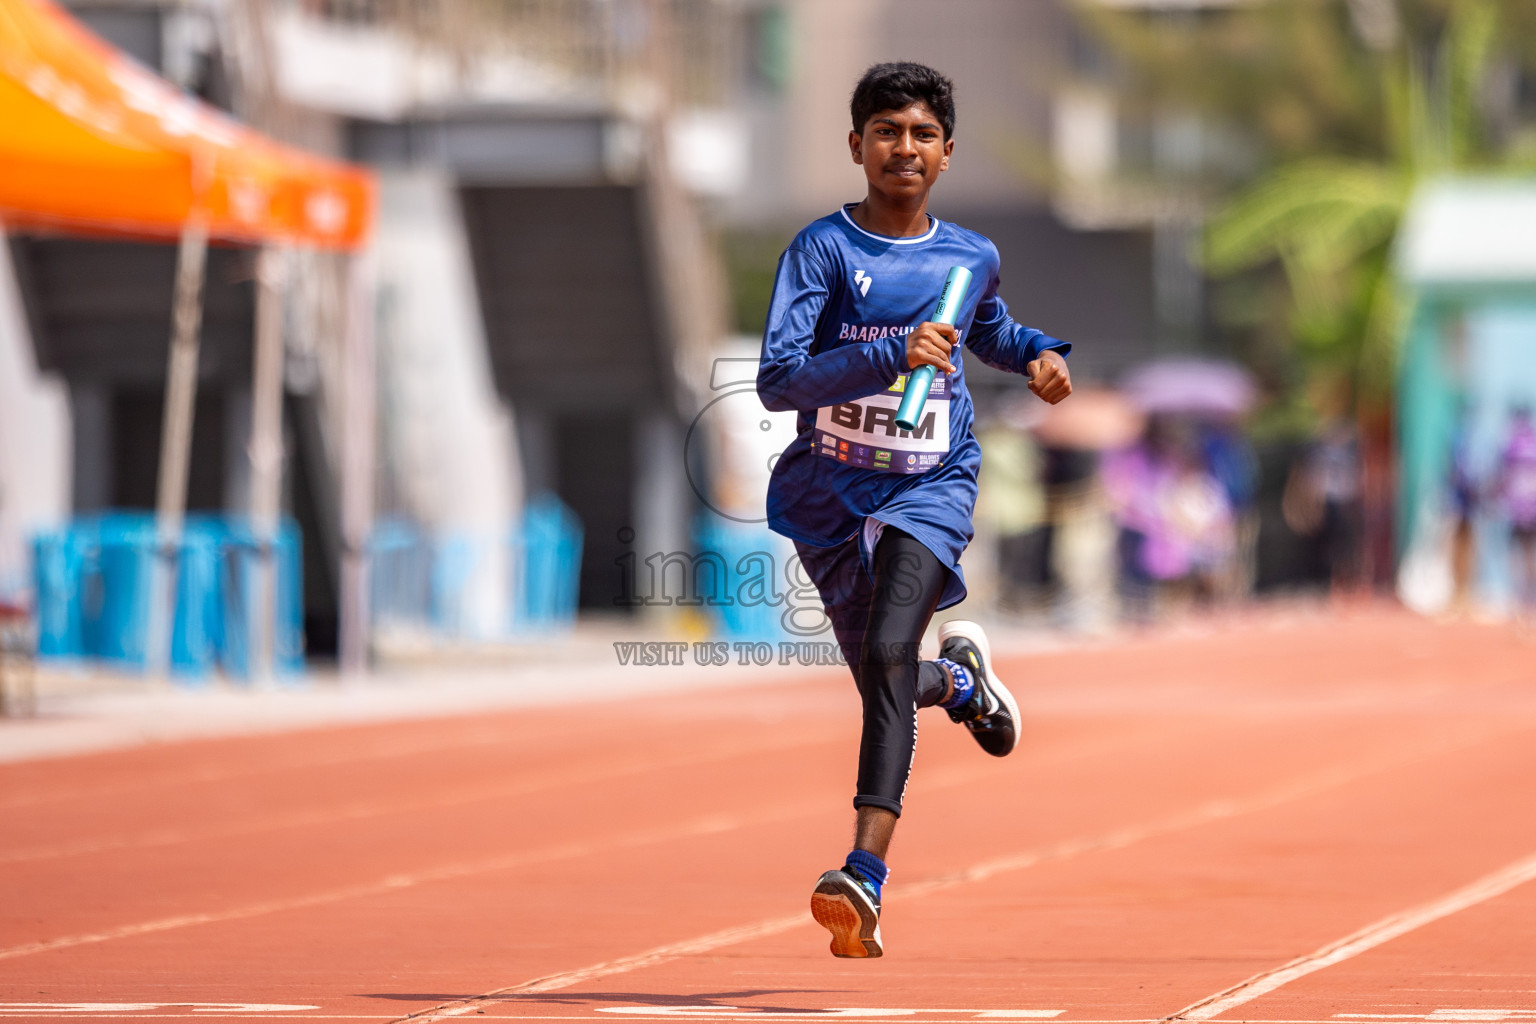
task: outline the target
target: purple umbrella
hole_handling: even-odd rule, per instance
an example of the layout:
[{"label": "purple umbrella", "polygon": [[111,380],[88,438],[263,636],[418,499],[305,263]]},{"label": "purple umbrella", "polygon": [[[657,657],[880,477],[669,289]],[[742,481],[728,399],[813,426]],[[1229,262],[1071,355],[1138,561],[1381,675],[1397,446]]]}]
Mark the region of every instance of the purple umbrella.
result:
[{"label": "purple umbrella", "polygon": [[1238,416],[1250,409],[1256,398],[1256,387],[1250,374],[1237,365],[1210,360],[1185,358],[1162,360],[1142,366],[1128,374],[1121,384],[1121,390],[1138,408],[1147,413],[1179,413],[1221,416]]}]

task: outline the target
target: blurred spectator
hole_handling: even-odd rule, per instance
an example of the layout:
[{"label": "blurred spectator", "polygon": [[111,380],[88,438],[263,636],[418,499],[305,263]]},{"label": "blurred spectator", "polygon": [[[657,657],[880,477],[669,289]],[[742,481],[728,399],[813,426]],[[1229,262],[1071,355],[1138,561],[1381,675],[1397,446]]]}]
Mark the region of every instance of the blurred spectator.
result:
[{"label": "blurred spectator", "polygon": [[1074,393],[1072,401],[1051,407],[1036,403],[1028,407],[1037,413],[1030,427],[1043,456],[1043,479],[1047,498],[1049,579],[1057,588],[1054,610],[1057,621],[1068,627],[1093,631],[1109,627],[1116,613],[1116,524],[1111,518],[1100,473],[1102,453],[1121,450],[1141,436],[1145,416],[1122,394],[1104,389],[1084,388]]},{"label": "blurred spectator", "polygon": [[1451,536],[1452,607],[1455,612],[1465,612],[1470,605],[1473,570],[1474,524],[1480,506],[1480,488],[1473,465],[1471,438],[1471,414],[1463,401],[1457,420],[1450,453],[1450,476],[1448,489]]},{"label": "blurred spectator", "polygon": [[1110,518],[1099,474],[1101,455],[1095,448],[1056,444],[1045,449],[1045,475],[1051,531],[1050,564],[1060,588],[1057,610],[1059,622],[1071,628],[1093,631],[1108,626],[1114,617],[1115,559],[1115,527]]},{"label": "blurred spectator", "polygon": [[1323,548],[1331,586],[1337,595],[1357,590],[1362,581],[1361,549],[1363,520],[1361,498],[1359,441],[1353,423],[1342,415],[1330,420],[1314,443],[1293,468],[1283,501],[1286,521],[1298,534],[1318,535]]},{"label": "blurred spectator", "polygon": [[[1208,601],[1222,594],[1220,582],[1226,575],[1233,558],[1234,518],[1227,490],[1202,462],[1194,449],[1177,451],[1167,492],[1163,499],[1163,515],[1167,525],[1164,535],[1172,552],[1180,552],[1185,563],[1178,579],[1182,582],[1185,595]],[[1178,564],[1171,558],[1170,565]]]},{"label": "blurred spectator", "polygon": [[1150,617],[1152,593],[1156,578],[1146,562],[1145,551],[1151,538],[1158,530],[1156,502],[1158,459],[1149,428],[1149,437],[1133,447],[1107,457],[1103,471],[1103,478],[1112,516],[1118,531],[1116,548],[1124,616],[1134,621],[1144,621]]},{"label": "blurred spectator", "polygon": [[1502,512],[1510,526],[1514,564],[1513,580],[1517,607],[1536,608],[1536,430],[1529,408],[1521,406],[1511,413],[1509,432],[1502,452],[1498,484],[1498,494]]},{"label": "blurred spectator", "polygon": [[1050,581],[1049,565],[1051,532],[1047,519],[1047,499],[1043,478],[1043,459],[1040,450],[1027,433],[1007,420],[994,420],[981,434],[980,439],[985,456],[982,464],[976,513],[977,522],[990,530],[997,544],[998,600],[1000,610],[1012,613],[1043,608]]},{"label": "blurred spectator", "polygon": [[1252,593],[1256,572],[1256,555],[1259,521],[1256,505],[1259,480],[1258,462],[1249,440],[1234,422],[1208,422],[1202,426],[1202,447],[1206,466],[1225,491],[1232,522],[1232,552],[1217,583],[1218,595],[1228,600],[1237,600]]},{"label": "blurred spectator", "polygon": [[1206,465],[1189,424],[1162,417],[1154,417],[1142,443],[1109,459],[1103,477],[1119,531],[1119,552],[1127,615],[1144,620],[1171,600],[1208,599],[1221,593],[1218,581],[1234,555],[1233,506],[1228,491]]}]

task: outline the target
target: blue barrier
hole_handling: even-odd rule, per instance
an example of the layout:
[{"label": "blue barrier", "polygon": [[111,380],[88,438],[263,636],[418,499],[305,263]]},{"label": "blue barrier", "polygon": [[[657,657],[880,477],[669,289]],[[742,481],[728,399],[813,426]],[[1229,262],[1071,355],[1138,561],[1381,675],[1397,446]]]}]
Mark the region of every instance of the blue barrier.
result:
[{"label": "blue barrier", "polygon": [[[93,659],[133,672],[146,668],[150,600],[156,548],[154,517],[143,513],[111,513],[79,519],[60,530],[39,534],[34,540],[34,579],[38,604],[39,657],[54,659]],[[217,666],[234,677],[248,677],[252,571],[258,551],[253,532],[241,519],[193,515],[187,519],[176,559],[176,601],[170,656],[171,672],[186,680],[206,679]],[[297,526],[289,521],[282,523],[275,547],[276,583],[276,670],[293,673],[302,668],[302,578]]]},{"label": "blue barrier", "polygon": [[505,580],[508,614],[502,628],[511,633],[557,629],[571,625],[576,615],[583,534],[580,519],[555,497],[543,494],[528,501],[518,524],[503,536],[452,530],[433,535],[407,520],[392,517],[377,524],[369,542],[372,619],[376,626],[412,626],[452,638],[476,635],[470,590],[487,558],[503,554],[496,547],[504,544],[509,575]]},{"label": "blue barrier", "polygon": [[553,496],[545,494],[529,500],[524,507],[522,522],[513,535],[513,629],[522,631],[571,625],[574,620],[578,601],[580,566],[584,536],[581,521],[569,508]]},{"label": "blue barrier", "polygon": [[80,538],[67,531],[59,530],[40,534],[33,539],[33,564],[39,658],[64,659],[83,657],[85,648],[83,629],[83,569],[87,548]]},{"label": "blue barrier", "polygon": [[370,608],[374,624],[426,624],[432,620],[432,546],[420,529],[407,521],[393,517],[377,522],[369,540]]},{"label": "blue barrier", "polygon": [[700,592],[721,636],[732,640],[777,641],[788,637],[781,620],[784,611],[783,574],[787,543],[764,527],[724,523],[713,517],[704,517],[696,526],[697,559],[718,559],[719,571],[699,573]]},{"label": "blue barrier", "polygon": [[448,636],[471,637],[484,634],[486,627],[476,614],[473,604],[477,596],[471,589],[485,561],[494,554],[493,549],[498,542],[494,536],[477,535],[461,532],[440,535],[432,545],[432,558],[430,566],[430,620],[436,630]]},{"label": "blue barrier", "polygon": [[[153,519],[124,514],[79,522],[73,526],[90,546],[84,568],[85,600],[83,610],[86,647],[82,653],[123,669],[141,671],[145,666],[155,535]],[[182,588],[178,585],[177,621],[181,618]]]},{"label": "blue barrier", "polygon": [[[249,678],[251,673],[249,639],[254,635],[258,572],[262,563],[261,548],[247,520],[233,519],[222,522],[223,533],[217,551],[220,564],[216,579],[219,614],[215,620],[223,625],[218,638],[218,659],[225,672],[237,678]],[[301,543],[298,527],[291,519],[281,522],[269,559],[276,573],[273,615],[273,671],[280,676],[292,676],[303,672],[304,650]]]}]

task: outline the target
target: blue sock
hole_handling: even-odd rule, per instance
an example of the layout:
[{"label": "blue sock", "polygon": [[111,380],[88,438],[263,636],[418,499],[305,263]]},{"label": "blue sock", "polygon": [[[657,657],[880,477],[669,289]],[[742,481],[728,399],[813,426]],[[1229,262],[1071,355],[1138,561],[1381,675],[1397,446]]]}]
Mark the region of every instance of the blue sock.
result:
[{"label": "blue sock", "polygon": [[847,865],[869,880],[869,884],[875,886],[875,900],[880,899],[880,888],[891,874],[891,869],[885,866],[885,861],[866,850],[854,850],[848,857]]},{"label": "blue sock", "polygon": [[937,659],[935,663],[948,670],[953,681],[953,692],[950,698],[940,705],[946,709],[954,709],[960,707],[971,699],[974,691],[974,681],[968,669],[954,661],[947,659]]}]

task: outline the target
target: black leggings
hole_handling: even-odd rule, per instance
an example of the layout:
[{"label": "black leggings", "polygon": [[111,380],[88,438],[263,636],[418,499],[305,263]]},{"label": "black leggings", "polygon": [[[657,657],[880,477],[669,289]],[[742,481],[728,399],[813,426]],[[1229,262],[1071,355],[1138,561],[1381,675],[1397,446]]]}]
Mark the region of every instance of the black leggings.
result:
[{"label": "black leggings", "polygon": [[864,571],[856,537],[835,548],[813,548],[797,544],[802,560],[816,584],[863,701],[863,723],[854,807],[875,806],[899,815],[915,749],[917,709],[937,704],[947,688],[947,677],[936,663],[918,661],[921,639],[942,595],[949,571],[926,546],[902,530],[886,526],[876,546],[871,574]]}]

